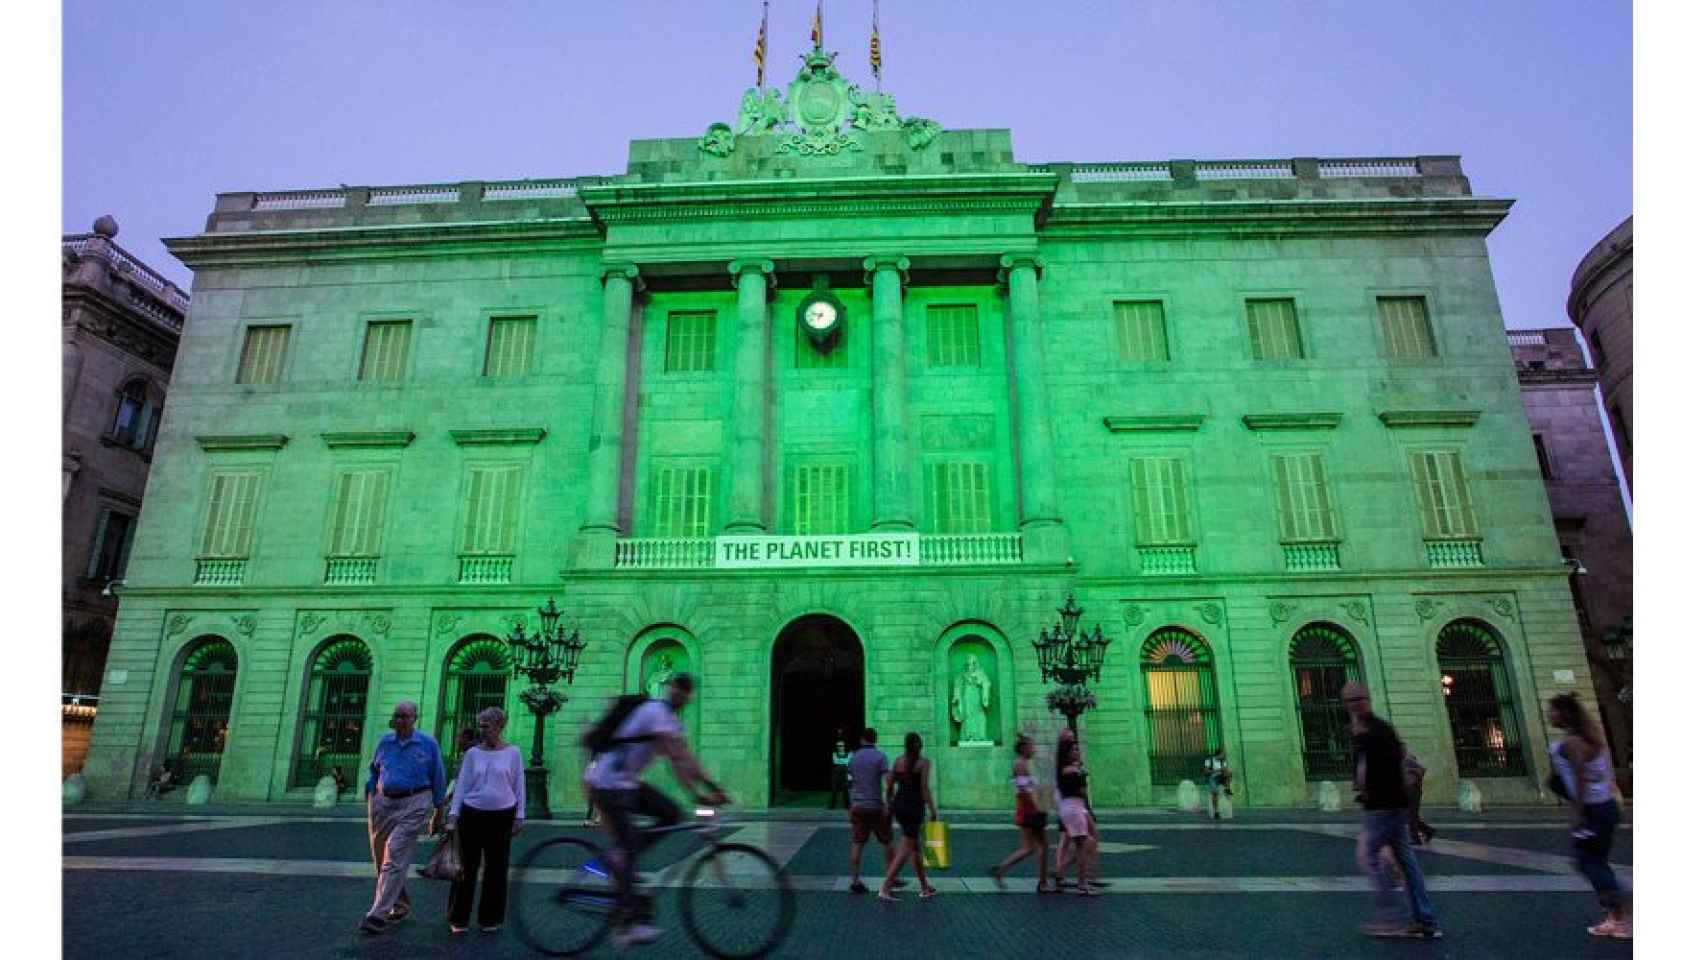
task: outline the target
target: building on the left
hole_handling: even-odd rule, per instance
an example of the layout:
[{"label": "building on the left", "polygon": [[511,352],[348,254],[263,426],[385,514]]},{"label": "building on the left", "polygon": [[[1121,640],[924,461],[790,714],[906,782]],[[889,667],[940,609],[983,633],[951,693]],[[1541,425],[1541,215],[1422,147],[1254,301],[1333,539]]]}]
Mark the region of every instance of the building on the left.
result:
[{"label": "building on the left", "polygon": [[132,537],[147,483],[155,438],[190,296],[117,244],[118,225],[111,216],[102,216],[88,233],[64,235],[62,246],[62,776],[81,769],[88,747]]}]

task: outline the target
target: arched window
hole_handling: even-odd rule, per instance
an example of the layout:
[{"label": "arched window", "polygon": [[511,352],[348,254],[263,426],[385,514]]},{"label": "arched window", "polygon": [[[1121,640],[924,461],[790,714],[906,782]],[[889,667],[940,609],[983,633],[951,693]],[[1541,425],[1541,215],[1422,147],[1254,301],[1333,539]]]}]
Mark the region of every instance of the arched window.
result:
[{"label": "arched window", "polygon": [[1202,778],[1204,761],[1223,746],[1212,657],[1206,644],[1197,636],[1182,628],[1168,627],[1155,631],[1145,642],[1140,653],[1152,785],[1166,785]]},{"label": "arched window", "polygon": [[1295,633],[1289,648],[1289,659],[1295,685],[1306,781],[1347,780],[1354,776],[1349,720],[1340,697],[1341,688],[1348,682],[1361,680],[1356,648],[1353,639],[1338,627],[1325,623],[1311,623]]},{"label": "arched window", "polygon": [[362,763],[362,743],[372,665],[372,659],[366,644],[358,638],[345,635],[329,640],[313,658],[306,688],[297,753],[292,767],[291,786],[314,786],[322,776],[331,775],[334,767],[339,768],[348,782],[356,782]]},{"label": "arched window", "polygon": [[180,672],[170,727],[167,764],[172,770],[174,783],[185,784],[204,773],[217,782],[222,755],[226,742],[238,662],[235,647],[221,637],[203,637],[186,658]]},{"label": "arched window", "polygon": [[463,639],[448,656],[439,714],[437,737],[445,758],[447,778],[454,778],[461,755],[456,749],[455,736],[460,729],[474,726],[477,714],[488,707],[496,706],[507,710],[507,685],[511,668],[507,644],[490,635],[475,635]]},{"label": "arched window", "polygon": [[1447,708],[1459,777],[1521,776],[1525,771],[1518,717],[1501,645],[1492,630],[1477,621],[1457,620],[1443,628],[1438,638],[1437,652],[1441,675],[1441,688]]},{"label": "arched window", "polygon": [[149,401],[146,381],[140,378],[129,381],[120,392],[111,435],[113,442],[139,450],[146,446],[154,415],[154,408]]}]

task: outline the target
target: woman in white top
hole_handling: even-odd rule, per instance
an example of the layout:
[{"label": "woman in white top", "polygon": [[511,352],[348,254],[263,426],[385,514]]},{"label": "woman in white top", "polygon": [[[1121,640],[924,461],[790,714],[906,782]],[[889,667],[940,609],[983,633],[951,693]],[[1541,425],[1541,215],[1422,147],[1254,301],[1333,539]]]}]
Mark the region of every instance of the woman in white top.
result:
[{"label": "woman in white top", "polygon": [[463,755],[447,819],[447,827],[457,831],[464,868],[464,879],[455,885],[450,914],[450,930],[455,935],[466,931],[472,909],[475,883],[484,860],[485,871],[479,882],[481,889],[478,920],[483,932],[498,932],[505,914],[511,838],[521,831],[525,808],[525,786],[519,749],[500,739],[507,719],[503,710],[492,706],[478,713],[477,724],[481,740]]},{"label": "woman in white top", "polygon": [[1620,816],[1609,751],[1599,728],[1574,695],[1567,693],[1552,697],[1548,704],[1548,720],[1565,733],[1565,738],[1550,745],[1549,753],[1554,772],[1551,786],[1570,802],[1573,816],[1571,836],[1578,869],[1591,883],[1606,914],[1603,921],[1587,929],[1590,935],[1620,939],[1632,939],[1632,924],[1623,891],[1609,859]]}]

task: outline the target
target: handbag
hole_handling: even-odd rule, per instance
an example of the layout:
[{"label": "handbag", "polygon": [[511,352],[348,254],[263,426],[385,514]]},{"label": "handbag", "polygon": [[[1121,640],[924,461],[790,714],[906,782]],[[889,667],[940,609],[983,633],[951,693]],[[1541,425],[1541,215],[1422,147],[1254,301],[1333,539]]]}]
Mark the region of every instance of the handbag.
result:
[{"label": "handbag", "polygon": [[948,826],[944,821],[927,821],[923,828],[923,858],[926,866],[935,869],[947,869],[950,864]]},{"label": "handbag", "polygon": [[451,830],[446,832],[426,863],[420,870],[421,875],[425,878],[458,882],[463,879],[463,865],[456,830]]}]

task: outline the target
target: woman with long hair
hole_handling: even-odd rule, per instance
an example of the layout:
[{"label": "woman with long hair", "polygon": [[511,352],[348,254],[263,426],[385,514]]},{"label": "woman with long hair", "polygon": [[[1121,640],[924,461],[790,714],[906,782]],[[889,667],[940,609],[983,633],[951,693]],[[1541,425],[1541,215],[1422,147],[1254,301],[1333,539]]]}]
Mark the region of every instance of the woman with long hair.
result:
[{"label": "woman with long hair", "polygon": [[1593,886],[1606,913],[1604,920],[1587,929],[1592,936],[1632,939],[1632,924],[1624,895],[1609,859],[1619,819],[1619,807],[1615,793],[1610,754],[1600,729],[1572,692],[1552,697],[1548,703],[1548,722],[1566,733],[1563,739],[1550,744],[1549,752],[1554,773],[1551,786],[1570,802],[1573,814],[1571,836],[1578,869]]},{"label": "woman with long hair", "polygon": [[[1087,772],[1082,762],[1080,745],[1073,739],[1062,743],[1063,751],[1057,758],[1057,789],[1060,795],[1059,814],[1065,836],[1070,837],[1072,848],[1077,856],[1078,878],[1076,893],[1087,896],[1098,895],[1100,891],[1090,883],[1092,861],[1096,854],[1097,840],[1092,832],[1091,817],[1087,804]],[[1066,847],[1057,852],[1055,868],[1057,887],[1064,875]]]},{"label": "woman with long hair", "polygon": [[919,837],[926,809],[931,820],[939,819],[937,807],[928,783],[931,762],[922,756],[922,738],[917,732],[910,732],[904,737],[904,753],[895,763],[887,780],[886,802],[902,829],[903,839],[888,867],[878,895],[878,900],[891,901],[897,900],[892,891],[897,876],[907,858],[911,857],[920,885],[920,899],[927,899],[937,894],[926,878]]},{"label": "woman with long hair", "polygon": [[1035,753],[1035,744],[1030,736],[1021,733],[1015,743],[1016,757],[1012,766],[1012,783],[1015,793],[1015,812],[1013,822],[1020,830],[1020,847],[989,871],[998,889],[1005,889],[1004,875],[1008,869],[1033,854],[1037,855],[1037,893],[1048,893],[1047,866],[1046,815],[1037,801],[1034,782],[1030,775],[1029,764]]},{"label": "woman with long hair", "polygon": [[455,885],[449,921],[452,934],[466,932],[473,909],[474,891],[477,877],[481,888],[478,921],[483,932],[498,932],[505,914],[511,839],[520,832],[525,814],[525,782],[518,748],[501,740],[507,717],[502,709],[490,706],[476,716],[481,740],[464,753],[447,818],[448,828],[456,830],[464,868],[463,879]]}]

